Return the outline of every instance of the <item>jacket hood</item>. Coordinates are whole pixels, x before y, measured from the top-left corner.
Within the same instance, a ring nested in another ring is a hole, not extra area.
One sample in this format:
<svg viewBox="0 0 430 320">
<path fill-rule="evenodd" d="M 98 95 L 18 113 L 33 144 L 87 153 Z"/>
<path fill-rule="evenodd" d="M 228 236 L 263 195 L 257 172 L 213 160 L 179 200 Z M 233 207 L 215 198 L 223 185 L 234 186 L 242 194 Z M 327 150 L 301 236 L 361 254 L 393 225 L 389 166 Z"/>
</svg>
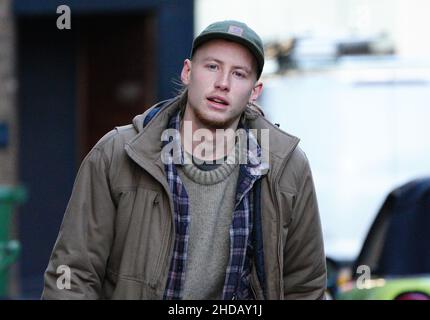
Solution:
<svg viewBox="0 0 430 320">
<path fill-rule="evenodd" d="M 152 112 L 157 108 L 162 108 L 164 104 L 165 105 L 169 104 L 169 102 L 175 102 L 176 98 L 174 99 L 162 101 L 154 105 L 148 109 L 142 114 L 140 114 L 134 117 L 132 123 L 137 132 L 141 133 L 145 126 L 144 125 L 145 118 Z"/>
<path fill-rule="evenodd" d="M 140 133 L 143 129 L 143 126 L 144 120 L 147 114 L 148 109 L 145 113 L 138 115 L 134 117 L 132 122 L 133 126 L 134 127 L 136 131 Z"/>
</svg>

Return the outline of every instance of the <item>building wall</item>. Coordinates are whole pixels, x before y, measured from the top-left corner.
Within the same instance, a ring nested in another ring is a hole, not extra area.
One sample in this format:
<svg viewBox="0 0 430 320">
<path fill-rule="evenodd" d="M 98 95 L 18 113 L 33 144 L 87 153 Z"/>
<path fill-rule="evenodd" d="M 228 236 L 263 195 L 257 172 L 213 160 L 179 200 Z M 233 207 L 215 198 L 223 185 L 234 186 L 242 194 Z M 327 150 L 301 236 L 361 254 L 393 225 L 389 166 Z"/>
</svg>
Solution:
<svg viewBox="0 0 430 320">
<path fill-rule="evenodd" d="M 2 0 L 0 3 L 0 127 L 6 126 L 7 130 L 7 139 L 5 145 L 0 144 L 0 186 L 5 185 L 15 185 L 19 182 L 17 180 L 18 144 L 18 123 L 17 118 L 16 95 L 17 85 L 15 59 L 15 30 L 14 21 L 12 17 L 12 0 Z M 9 275 L 9 295 L 12 297 L 17 296 L 19 289 L 17 264 L 11 267 Z M 12 224 L 12 232 L 11 237 L 17 239 L 17 234 L 16 227 L 17 223 L 15 214 Z"/>
<path fill-rule="evenodd" d="M 16 168 L 17 156 L 17 125 L 16 102 L 16 77 L 15 73 L 16 69 L 15 65 L 14 52 L 15 36 L 11 8 L 11 0 L 2 0 L 0 3 L 0 125 L 5 124 L 8 129 L 8 142 L 6 146 L 0 146 L 0 185 L 14 185 L 16 182 L 17 172 Z"/>
<path fill-rule="evenodd" d="M 113 77 L 112 68 L 118 64 L 118 72 L 122 73 L 121 65 L 135 64 L 134 69 L 138 66 L 133 55 L 127 55 L 119 61 L 118 52 L 126 48 L 120 43 L 129 36 L 132 49 L 137 30 L 130 23 L 140 16 L 145 24 L 145 17 L 152 16 L 152 28 L 143 28 L 142 37 L 136 35 L 142 46 L 148 46 L 144 33 L 149 33 L 154 54 L 150 61 L 152 65 L 145 77 L 154 73 L 155 77 L 151 85 L 145 85 L 145 90 L 150 90 L 150 96 L 158 100 L 172 97 L 175 88 L 172 79 L 177 79 L 182 66 L 184 57 L 188 57 L 192 41 L 193 21 L 193 0 L 138 0 L 128 1 L 106 0 L 101 1 L 69 0 L 30 1 L 26 0 L 9 0 L 13 4 L 12 11 L 16 20 L 16 59 L 19 66 L 17 76 L 19 85 L 17 104 L 19 128 L 18 179 L 28 189 L 28 200 L 20 207 L 18 227 L 22 246 L 19 263 L 19 294 L 23 299 L 38 299 L 42 291 L 44 273 L 57 236 L 79 163 L 76 150 L 81 149 L 79 137 L 82 133 L 82 126 L 87 119 L 81 117 L 85 102 L 89 108 L 98 103 L 102 106 L 96 116 L 104 118 L 103 99 L 83 100 L 83 93 L 97 89 L 102 92 L 112 88 L 100 87 L 99 77 Z M 92 77 L 87 83 L 80 81 L 86 73 L 85 65 L 97 58 L 97 54 L 86 55 L 85 39 L 89 36 L 87 28 L 99 42 L 105 38 L 107 46 L 100 45 L 96 51 L 105 54 L 104 58 L 114 54 L 113 63 L 109 65 L 106 59 L 98 61 L 107 64 L 105 70 L 95 70 L 96 77 Z M 56 6 L 65 3 L 70 6 L 72 22 L 70 30 L 57 30 L 56 25 Z M 124 38 L 114 37 L 126 24 L 130 28 Z M 129 123 L 133 117 L 128 117 L 125 123 L 118 117 L 114 125 Z M 130 83 L 129 75 L 124 74 L 124 84 Z M 122 88 L 123 78 L 117 77 L 118 85 Z M 144 60 L 149 48 L 144 47 L 145 53 L 141 55 Z M 144 106 L 136 112 L 143 112 Z M 109 126 L 103 133 L 113 128 Z M 108 48 L 117 46 L 117 50 Z"/>
</svg>

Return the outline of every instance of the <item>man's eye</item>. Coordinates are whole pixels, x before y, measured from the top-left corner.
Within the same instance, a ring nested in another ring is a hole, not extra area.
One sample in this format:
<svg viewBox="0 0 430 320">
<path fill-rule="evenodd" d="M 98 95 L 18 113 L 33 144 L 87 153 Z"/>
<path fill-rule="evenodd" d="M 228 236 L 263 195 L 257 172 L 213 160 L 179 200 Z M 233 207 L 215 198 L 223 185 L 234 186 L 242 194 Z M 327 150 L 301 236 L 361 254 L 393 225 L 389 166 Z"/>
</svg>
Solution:
<svg viewBox="0 0 430 320">
<path fill-rule="evenodd" d="M 208 66 L 207 64 L 207 68 L 210 70 L 217 70 L 217 65 L 213 64 L 209 64 Z"/>
<path fill-rule="evenodd" d="M 245 74 L 243 72 L 235 71 L 233 73 L 236 77 L 241 78 L 245 78 Z"/>
</svg>

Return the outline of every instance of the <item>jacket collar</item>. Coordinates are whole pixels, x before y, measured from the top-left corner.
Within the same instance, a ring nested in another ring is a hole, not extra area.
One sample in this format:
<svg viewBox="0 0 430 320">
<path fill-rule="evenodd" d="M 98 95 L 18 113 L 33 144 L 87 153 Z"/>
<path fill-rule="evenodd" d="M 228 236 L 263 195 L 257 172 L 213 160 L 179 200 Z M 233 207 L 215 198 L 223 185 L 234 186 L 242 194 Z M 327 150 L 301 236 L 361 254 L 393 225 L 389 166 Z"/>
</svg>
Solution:
<svg viewBox="0 0 430 320">
<path fill-rule="evenodd" d="M 160 181 L 166 181 L 164 174 L 164 167 L 161 160 L 161 152 L 163 147 L 163 143 L 161 139 L 163 131 L 167 128 L 170 117 L 176 112 L 179 107 L 180 101 L 179 97 L 158 103 L 142 114 L 137 116 L 133 120 L 133 124 L 138 134 L 125 144 L 125 149 L 130 158 L 150 173 Z M 297 146 L 299 142 L 298 138 L 286 133 L 272 124 L 257 111 L 248 108 L 245 112 L 244 119 L 248 128 L 253 129 L 269 129 L 269 169 L 275 176 Z M 144 127 L 144 118 L 156 108 L 160 109 Z M 257 139 L 260 144 L 259 135 Z M 261 150 L 264 152 L 268 150 Z"/>
<path fill-rule="evenodd" d="M 282 169 L 288 159 L 299 143 L 300 139 L 292 135 L 285 132 L 270 122 L 261 114 L 248 108 L 245 112 L 245 117 L 247 120 L 247 126 L 251 129 L 257 129 L 257 131 L 266 129 L 269 130 L 269 150 L 265 150 L 265 145 L 261 143 L 260 135 L 258 137 L 258 141 L 262 147 L 262 152 L 268 152 L 269 156 L 269 169 L 273 176 L 277 176 L 278 172 Z"/>
<path fill-rule="evenodd" d="M 167 192 L 169 188 L 165 177 L 163 164 L 161 160 L 162 140 L 161 141 L 162 132 L 166 129 L 169 119 L 178 107 L 178 98 L 177 98 L 161 102 L 155 105 L 142 114 L 137 116 L 133 120 L 133 125 L 138 134 L 125 144 L 125 150 L 129 157 L 159 181 L 164 187 Z M 156 108 L 160 108 L 160 111 L 156 113 L 148 123 L 144 127 L 144 119 Z"/>
</svg>

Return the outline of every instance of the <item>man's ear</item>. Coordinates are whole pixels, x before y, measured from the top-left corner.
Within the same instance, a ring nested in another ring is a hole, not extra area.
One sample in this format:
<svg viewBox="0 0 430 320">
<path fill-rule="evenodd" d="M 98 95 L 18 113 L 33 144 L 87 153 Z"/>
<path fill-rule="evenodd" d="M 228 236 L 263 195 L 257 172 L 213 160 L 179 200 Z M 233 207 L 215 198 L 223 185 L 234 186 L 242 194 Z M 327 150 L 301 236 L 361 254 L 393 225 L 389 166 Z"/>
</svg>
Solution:
<svg viewBox="0 0 430 320">
<path fill-rule="evenodd" d="M 250 98 L 250 102 L 255 102 L 261 94 L 263 89 L 263 83 L 259 81 L 257 81 L 252 90 Z"/>
<path fill-rule="evenodd" d="M 192 65 L 191 60 L 187 59 L 185 59 L 181 73 L 181 80 L 184 85 L 188 85 L 190 81 L 191 63 Z"/>
</svg>

